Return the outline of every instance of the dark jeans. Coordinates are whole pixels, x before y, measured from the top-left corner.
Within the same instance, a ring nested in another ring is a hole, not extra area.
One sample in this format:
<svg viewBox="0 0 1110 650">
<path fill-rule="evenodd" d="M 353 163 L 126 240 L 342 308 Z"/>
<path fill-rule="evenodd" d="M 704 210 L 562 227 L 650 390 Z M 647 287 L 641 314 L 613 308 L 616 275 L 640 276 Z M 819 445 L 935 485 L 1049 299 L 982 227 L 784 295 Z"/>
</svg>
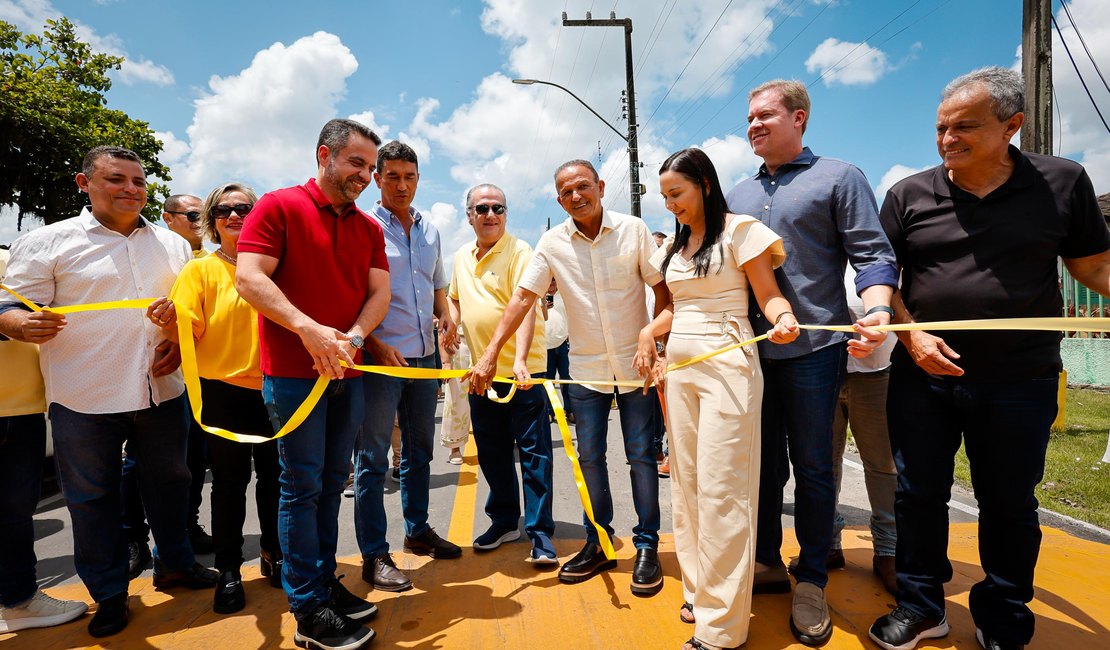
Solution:
<svg viewBox="0 0 1110 650">
<path fill-rule="evenodd" d="M 170 570 L 184 570 L 196 563 L 187 533 L 190 474 L 185 462 L 188 415 L 184 395 L 137 411 L 108 414 L 83 414 L 56 403 L 49 406 L 59 481 L 70 513 L 73 527 L 75 568 L 94 600 L 98 602 L 127 591 L 128 552 L 120 515 L 120 450 L 125 442 L 143 470 L 138 473 L 138 483 L 155 543 L 154 556 Z"/>
<path fill-rule="evenodd" d="M 384 504 L 384 480 L 390 465 L 390 444 L 395 415 L 401 432 L 400 488 L 405 534 L 411 538 L 429 529 L 428 516 L 430 481 L 430 464 L 434 450 L 435 414 L 439 382 L 428 379 L 401 379 L 375 374 L 364 374 L 365 415 L 356 445 L 355 468 L 355 525 L 358 544 L 363 558 L 371 558 L 390 551 L 386 540 L 387 520 Z M 410 367 L 435 368 L 434 354 L 421 358 L 406 359 Z"/>
<path fill-rule="evenodd" d="M 891 374 L 888 396 L 888 419 L 898 478 L 895 506 L 898 538 L 896 556 L 900 604 L 925 616 L 941 616 L 945 607 L 943 584 L 952 578 L 953 570 L 948 558 L 948 508 L 954 469 L 954 458 L 962 438 L 970 465 L 972 483 L 979 508 L 978 536 L 980 559 L 985 578 L 970 589 L 969 605 L 976 627 L 1003 641 L 1027 645 L 1034 633 L 1034 616 L 1026 605 L 1033 597 L 1033 578 L 1041 541 L 1035 488 L 1042 478 L 1050 427 L 1057 413 L 1057 377 L 994 383 L 957 382 L 930 377 L 917 369 L 895 366 Z"/>
<path fill-rule="evenodd" d="M 636 548 L 657 548 L 660 517 L 657 468 L 653 446 L 653 402 L 658 400 L 653 387 L 645 397 L 639 389 L 616 395 L 626 457 L 629 463 L 634 508 L 637 515 L 637 523 L 633 529 L 633 541 Z M 612 538 L 613 503 L 609 485 L 606 455 L 607 447 L 608 421 L 614 396 L 612 392 L 598 392 L 579 385 L 570 385 L 569 396 L 575 412 L 577 447 L 582 471 L 588 490 L 595 519 Z M 598 532 L 583 516 L 588 542 L 598 543 Z"/>
<path fill-rule="evenodd" d="M 823 588 L 827 582 L 826 558 L 832 543 L 836 501 L 833 467 L 832 426 L 840 388 L 846 373 L 846 346 L 842 342 L 796 358 L 780 360 L 760 359 L 765 381 L 762 412 L 761 455 L 756 561 L 772 567 L 781 563 L 783 493 L 792 464 L 795 481 L 795 531 L 801 548 L 798 566 L 792 571 L 799 582 L 809 582 Z"/>
<path fill-rule="evenodd" d="M 33 517 L 40 494 L 41 474 L 45 456 L 46 427 L 44 414 L 37 414 L 0 417 L 0 605 L 7 607 L 23 603 L 35 593 L 37 586 L 35 569 L 37 560 L 34 549 Z"/>
<path fill-rule="evenodd" d="M 349 473 L 349 464 L 355 437 L 363 417 L 362 376 L 331 381 L 319 401 L 297 429 L 277 441 L 281 469 L 278 520 L 278 536 L 284 559 L 282 578 L 292 613 L 299 620 L 310 614 L 316 606 L 327 601 L 331 595 L 326 583 L 335 575 L 338 534 L 338 519 L 343 488 Z M 308 395 L 317 380 L 265 376 L 263 384 L 263 395 L 275 433 L 289 419 Z"/>
<path fill-rule="evenodd" d="M 207 441 L 213 478 L 211 500 L 213 541 L 216 567 L 219 571 L 238 571 L 243 563 L 243 527 L 246 515 L 246 494 L 252 472 L 252 461 L 257 478 L 255 498 L 261 534 L 260 547 L 273 555 L 280 555 L 277 531 L 280 469 L 276 442 L 252 444 L 235 442 L 214 435 Z M 236 386 L 222 381 L 201 378 L 203 404 L 202 420 L 207 424 L 238 433 L 268 436 L 274 434 L 261 391 Z"/>
<path fill-rule="evenodd" d="M 542 387 L 535 386 L 528 390 L 518 390 L 509 404 L 498 404 L 485 396 L 469 395 L 472 422 L 479 465 L 490 489 L 484 510 L 494 525 L 516 529 L 520 518 L 520 491 L 514 467 L 514 447 L 518 453 L 522 477 L 525 512 L 525 531 L 534 542 L 538 533 L 550 538 L 554 532 L 552 508 L 553 464 L 551 430 L 546 418 L 547 401 Z M 507 384 L 495 384 L 496 392 L 503 397 L 511 389 Z M 545 373 L 537 373 L 532 376 L 537 379 L 546 378 Z"/>
<path fill-rule="evenodd" d="M 547 369 L 546 378 L 570 380 L 569 363 L 569 339 L 558 346 L 547 350 Z M 568 385 L 562 384 L 559 388 L 565 412 L 568 416 L 572 414 L 569 397 Z M 549 403 L 546 408 L 549 420 L 554 418 L 554 409 Z"/>
<path fill-rule="evenodd" d="M 148 543 L 150 529 L 146 521 L 146 516 L 136 475 L 139 470 L 133 457 L 128 451 L 123 462 L 121 486 L 121 496 L 123 525 L 128 542 Z M 186 461 L 191 477 L 189 492 L 189 521 L 190 525 L 199 523 L 199 512 L 208 464 L 207 435 L 194 420 L 189 409 L 189 426 Z M 184 398 L 188 409 L 187 394 Z"/>
</svg>

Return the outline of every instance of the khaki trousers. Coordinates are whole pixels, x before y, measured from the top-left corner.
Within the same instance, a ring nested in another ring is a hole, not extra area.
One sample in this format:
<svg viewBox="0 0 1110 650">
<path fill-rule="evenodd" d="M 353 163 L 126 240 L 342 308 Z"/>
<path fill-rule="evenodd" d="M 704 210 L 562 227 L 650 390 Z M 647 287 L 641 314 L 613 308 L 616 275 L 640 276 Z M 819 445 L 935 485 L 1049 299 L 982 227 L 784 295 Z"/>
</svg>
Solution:
<svg viewBox="0 0 1110 650">
<path fill-rule="evenodd" d="M 755 555 L 755 525 L 757 513 L 760 448 L 760 427 L 763 379 L 754 346 L 747 346 L 668 374 L 666 388 L 675 549 L 681 571 L 685 600 L 693 605 L 696 639 L 722 648 L 743 645 L 748 634 Z M 736 339 L 728 335 L 671 335 L 667 361 L 676 362 L 735 343 Z"/>
</svg>

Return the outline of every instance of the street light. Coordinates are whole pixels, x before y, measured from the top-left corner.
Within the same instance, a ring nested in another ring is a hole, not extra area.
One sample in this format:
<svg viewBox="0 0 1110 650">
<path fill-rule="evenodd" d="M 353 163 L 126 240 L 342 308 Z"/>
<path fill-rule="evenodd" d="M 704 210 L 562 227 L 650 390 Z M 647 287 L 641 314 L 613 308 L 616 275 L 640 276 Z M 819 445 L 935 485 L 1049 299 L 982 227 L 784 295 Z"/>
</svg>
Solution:
<svg viewBox="0 0 1110 650">
<path fill-rule="evenodd" d="M 599 119 L 623 140 L 630 144 L 630 137 L 621 132 L 573 92 L 563 86 L 552 82 L 534 79 L 513 79 L 511 83 L 523 85 L 531 85 L 538 84 L 556 87 L 568 94 Z M 638 180 L 638 175 L 630 175 L 630 196 L 633 215 L 637 217 L 641 217 L 638 197 L 643 192 Z M 632 164 L 638 166 L 638 161 L 632 160 Z M 630 156 L 635 155 L 630 147 Z M 630 123 L 630 130 L 634 127 Z"/>
</svg>

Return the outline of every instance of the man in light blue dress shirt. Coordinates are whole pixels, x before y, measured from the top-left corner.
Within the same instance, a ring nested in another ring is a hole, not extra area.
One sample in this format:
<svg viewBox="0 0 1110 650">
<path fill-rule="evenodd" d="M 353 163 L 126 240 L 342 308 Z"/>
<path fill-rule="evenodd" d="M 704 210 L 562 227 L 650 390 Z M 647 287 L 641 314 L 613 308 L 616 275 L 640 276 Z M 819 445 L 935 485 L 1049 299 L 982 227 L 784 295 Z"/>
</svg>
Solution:
<svg viewBox="0 0 1110 650">
<path fill-rule="evenodd" d="M 363 580 L 384 591 L 402 591 L 412 587 L 410 579 L 394 565 L 386 538 L 387 520 L 384 505 L 384 479 L 390 463 L 390 441 L 395 415 L 402 433 L 400 480 L 406 551 L 439 559 L 459 558 L 462 549 L 438 536 L 428 523 L 430 464 L 433 453 L 438 381 L 424 379 L 410 380 L 371 374 L 364 375 L 366 413 L 355 451 L 355 515 L 357 539 L 363 559 Z M 381 199 L 369 213 L 383 227 L 390 270 L 391 300 L 388 313 L 378 328 L 364 341 L 374 364 L 434 368 L 436 343 L 433 318 L 438 318 L 446 346 L 452 344 L 457 329 L 448 312 L 446 297 L 447 280 L 442 261 L 440 235 L 434 225 L 412 206 L 419 179 L 417 155 L 410 146 L 394 141 L 379 148 L 375 180 L 381 191 Z"/>
</svg>

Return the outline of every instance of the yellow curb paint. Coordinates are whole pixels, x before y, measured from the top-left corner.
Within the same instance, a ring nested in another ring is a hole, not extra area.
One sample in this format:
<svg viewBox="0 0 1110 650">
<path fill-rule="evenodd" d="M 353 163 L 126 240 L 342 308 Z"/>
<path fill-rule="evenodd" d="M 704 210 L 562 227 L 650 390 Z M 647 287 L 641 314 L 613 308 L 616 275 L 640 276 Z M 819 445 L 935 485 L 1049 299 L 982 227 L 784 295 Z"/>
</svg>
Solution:
<svg viewBox="0 0 1110 650">
<path fill-rule="evenodd" d="M 368 625 L 378 633 L 372 648 L 480 649 L 510 647 L 549 649 L 639 648 L 677 650 L 694 629 L 678 621 L 682 593 L 671 535 L 662 535 L 659 549 L 665 577 L 662 592 L 646 599 L 633 596 L 629 589 L 634 548 L 628 537 L 617 541 L 618 568 L 574 586 L 559 583 L 555 569 L 543 571 L 523 561 L 529 548 L 526 542 L 509 543 L 492 552 L 477 554 L 466 548 L 460 560 L 441 561 L 399 553 L 398 559 L 417 587 L 395 595 L 372 590 L 358 578 L 359 557 L 341 558 L 338 571 L 351 591 L 376 603 L 381 611 Z M 102 642 L 110 648 L 293 648 L 294 625 L 283 591 L 269 587 L 254 561 L 242 569 L 248 605 L 238 614 L 222 617 L 211 612 L 212 592 L 176 589 L 169 593 L 154 591 L 147 576 L 131 582 L 131 624 L 121 633 Z M 1110 583 L 1110 547 L 1045 528 L 1031 609 L 1037 615 L 1037 631 L 1029 650 L 1110 650 L 1110 601 L 1105 596 L 1105 585 Z M 827 650 L 874 648 L 866 633 L 874 619 L 892 609 L 895 603 L 871 573 L 870 531 L 857 528 L 843 532 L 847 568 L 831 572 L 827 593 L 834 629 Z M 976 523 L 951 526 L 949 552 L 955 575 L 946 587 L 950 635 L 921 644 L 922 649 L 977 649 L 974 624 L 967 608 L 969 588 L 983 576 L 978 560 Z M 790 594 L 755 596 L 747 650 L 799 648 L 788 629 Z M 93 646 L 86 630 L 88 616 L 67 625 L 0 635 L 0 647 L 53 649 Z M 90 601 L 82 584 L 46 589 L 52 597 Z M 557 539 L 555 547 L 564 561 L 580 548 L 581 539 Z M 783 552 L 786 559 L 796 556 L 799 548 L 791 530 L 785 530 Z"/>
<path fill-rule="evenodd" d="M 461 547 L 467 548 L 472 546 L 474 531 L 474 525 L 479 468 L 477 462 L 477 452 L 473 434 L 468 436 L 463 455 L 463 464 L 459 466 L 459 473 L 447 539 Z"/>
</svg>

